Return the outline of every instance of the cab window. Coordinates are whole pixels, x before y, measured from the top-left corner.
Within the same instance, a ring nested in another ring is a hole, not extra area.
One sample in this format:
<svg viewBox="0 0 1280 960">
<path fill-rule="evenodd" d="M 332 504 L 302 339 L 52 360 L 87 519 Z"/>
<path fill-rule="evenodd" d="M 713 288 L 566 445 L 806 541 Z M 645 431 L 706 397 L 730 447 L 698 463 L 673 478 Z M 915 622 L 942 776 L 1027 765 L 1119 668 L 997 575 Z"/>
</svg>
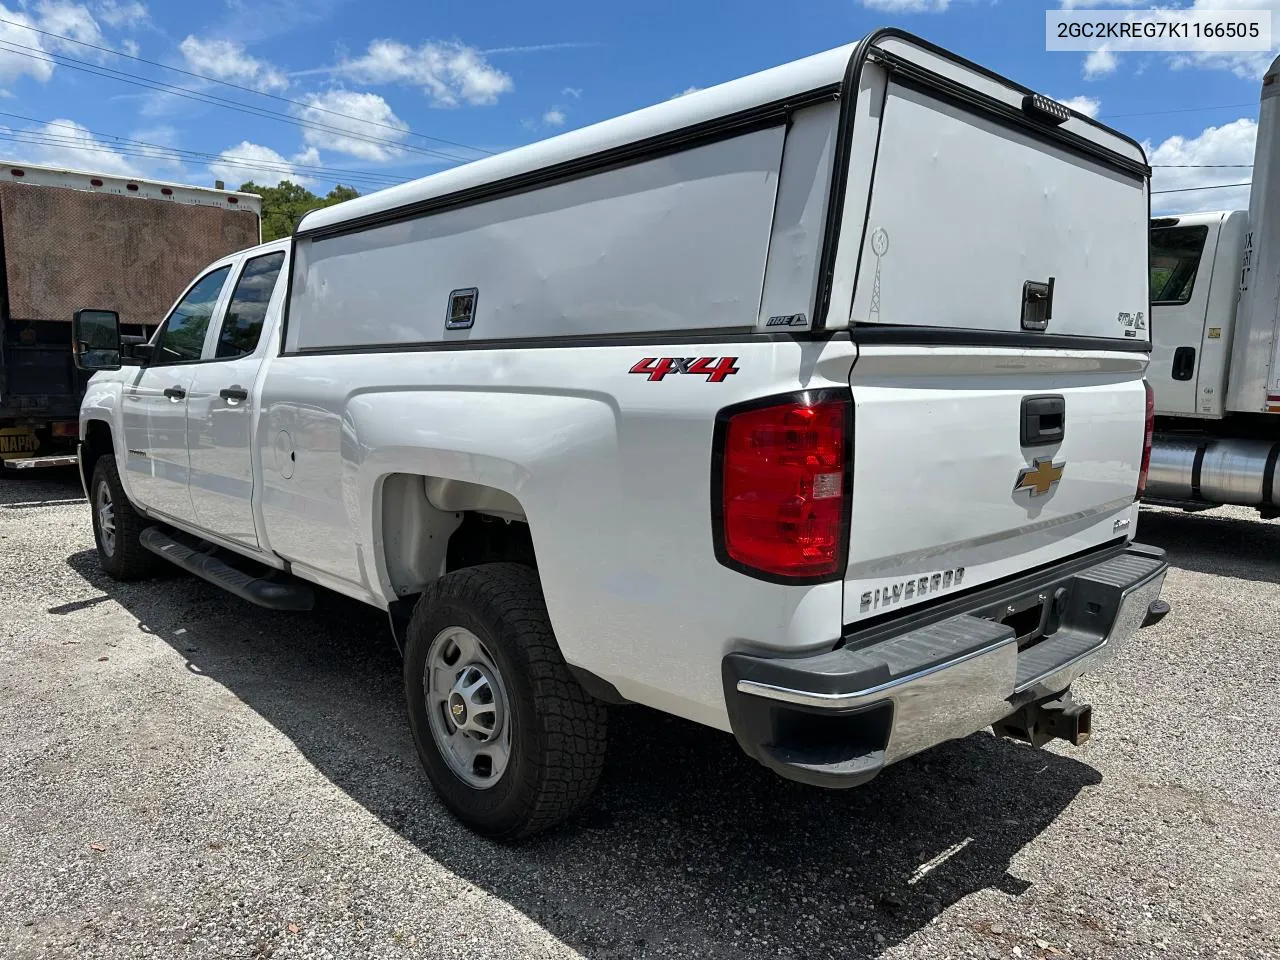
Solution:
<svg viewBox="0 0 1280 960">
<path fill-rule="evenodd" d="M 189 362 L 200 359 L 206 334 L 220 293 L 230 272 L 230 266 L 224 266 L 205 275 L 188 291 L 169 316 L 162 331 L 154 361 L 158 364 Z"/>
<path fill-rule="evenodd" d="M 216 351 L 216 359 L 231 359 L 252 354 L 258 345 L 268 305 L 281 270 L 285 255 L 282 250 L 247 260 L 235 286 L 220 333 Z"/>
<path fill-rule="evenodd" d="M 1185 304 L 1190 300 L 1208 231 L 1206 226 L 1160 228 L 1150 231 L 1150 299 L 1153 304 Z"/>
</svg>

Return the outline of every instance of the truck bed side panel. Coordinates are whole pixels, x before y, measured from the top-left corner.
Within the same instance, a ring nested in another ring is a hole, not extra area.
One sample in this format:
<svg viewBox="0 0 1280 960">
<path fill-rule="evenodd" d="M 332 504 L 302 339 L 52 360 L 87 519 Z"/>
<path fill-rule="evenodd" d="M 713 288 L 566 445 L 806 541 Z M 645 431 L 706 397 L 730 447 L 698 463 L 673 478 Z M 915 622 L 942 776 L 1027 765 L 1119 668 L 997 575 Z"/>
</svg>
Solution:
<svg viewBox="0 0 1280 960">
<path fill-rule="evenodd" d="M 719 564 L 712 540 L 711 441 L 718 410 L 746 399 L 796 391 L 801 369 L 810 388 L 846 388 L 855 350 L 847 340 L 811 341 L 756 336 L 747 341 L 594 347 L 419 351 L 274 359 L 264 379 L 257 453 L 261 456 L 265 537 L 298 573 L 357 597 L 384 604 L 396 597 L 382 562 L 381 480 L 398 473 L 462 480 L 494 488 L 515 497 L 528 518 L 550 614 L 566 660 L 614 683 L 626 697 L 701 722 L 727 729 L 719 661 L 730 650 L 808 651 L 835 643 L 841 630 L 842 583 L 791 586 L 761 582 Z M 738 372 L 717 383 L 696 375 L 670 375 L 657 382 L 628 370 L 645 357 L 696 357 L 733 355 Z"/>
</svg>

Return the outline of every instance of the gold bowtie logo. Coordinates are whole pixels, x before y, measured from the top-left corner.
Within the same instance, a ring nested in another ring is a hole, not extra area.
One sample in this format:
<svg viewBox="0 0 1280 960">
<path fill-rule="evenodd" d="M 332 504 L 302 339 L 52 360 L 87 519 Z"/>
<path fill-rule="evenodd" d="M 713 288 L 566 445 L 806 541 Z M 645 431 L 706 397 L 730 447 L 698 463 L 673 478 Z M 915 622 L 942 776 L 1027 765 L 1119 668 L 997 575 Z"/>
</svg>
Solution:
<svg viewBox="0 0 1280 960">
<path fill-rule="evenodd" d="M 1051 458 L 1036 458 L 1031 467 L 1023 468 L 1020 472 L 1014 488 L 1014 493 L 1023 490 L 1029 490 L 1032 497 L 1037 497 L 1048 493 L 1054 485 L 1061 480 L 1065 467 L 1065 462 L 1054 464 Z"/>
</svg>

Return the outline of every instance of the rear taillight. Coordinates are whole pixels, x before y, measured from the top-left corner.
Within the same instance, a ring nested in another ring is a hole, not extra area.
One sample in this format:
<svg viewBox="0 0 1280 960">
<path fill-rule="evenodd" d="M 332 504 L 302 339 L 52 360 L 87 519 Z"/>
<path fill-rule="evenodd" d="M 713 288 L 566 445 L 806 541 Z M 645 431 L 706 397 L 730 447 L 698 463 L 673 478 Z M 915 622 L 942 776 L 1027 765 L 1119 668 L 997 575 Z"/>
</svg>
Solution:
<svg viewBox="0 0 1280 960">
<path fill-rule="evenodd" d="M 1144 380 L 1146 396 L 1145 431 L 1137 490 L 1135 499 L 1140 500 L 1144 495 L 1147 483 L 1152 451 L 1155 417 L 1155 397 L 1153 389 L 1149 383 Z"/>
<path fill-rule="evenodd" d="M 846 559 L 849 519 L 849 466 L 852 435 L 852 407 L 848 393 L 826 389 L 755 402 L 724 410 L 717 419 L 712 494 L 717 559 L 734 569 L 777 582 L 819 582 L 840 577 Z"/>
</svg>

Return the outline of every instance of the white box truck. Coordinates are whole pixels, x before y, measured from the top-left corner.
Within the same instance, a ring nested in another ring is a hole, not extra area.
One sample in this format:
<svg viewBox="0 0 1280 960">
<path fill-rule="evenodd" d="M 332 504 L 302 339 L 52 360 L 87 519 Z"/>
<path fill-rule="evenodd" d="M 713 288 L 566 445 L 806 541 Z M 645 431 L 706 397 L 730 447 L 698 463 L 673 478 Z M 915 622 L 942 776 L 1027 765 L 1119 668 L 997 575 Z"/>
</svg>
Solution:
<svg viewBox="0 0 1280 960">
<path fill-rule="evenodd" d="M 1252 506 L 1266 519 L 1280 516 L 1280 351 L 1280 69 L 1279 57 L 1263 79 L 1249 210 L 1156 217 L 1151 224 L 1152 363 L 1148 377 L 1155 391 L 1157 419 L 1147 491 L 1147 501 L 1196 511 L 1224 504 Z"/>
<path fill-rule="evenodd" d="M 1036 743 L 1089 736 L 1090 708 L 1071 699 L 1071 683 L 1168 610 L 1159 595 L 1167 566 L 1161 552 L 1132 542 L 1149 436 L 1148 346 L 1124 320 L 1147 308 L 1148 169 L 1140 146 L 1113 131 L 915 37 L 887 29 L 853 44 L 304 216 L 294 236 L 215 262 L 196 276 L 150 344 L 122 359 L 111 312 L 83 311 L 77 324 L 80 364 L 97 370 L 81 410 L 81 465 L 102 566 L 113 578 L 136 579 L 167 560 L 265 607 L 308 609 L 319 586 L 385 609 L 402 652 L 409 720 L 424 768 L 446 804 L 472 828 L 505 838 L 557 824 L 585 802 L 601 770 L 609 703 L 641 703 L 734 734 L 744 751 L 781 775 L 827 787 L 856 787 L 903 757 L 990 726 Z"/>
</svg>

